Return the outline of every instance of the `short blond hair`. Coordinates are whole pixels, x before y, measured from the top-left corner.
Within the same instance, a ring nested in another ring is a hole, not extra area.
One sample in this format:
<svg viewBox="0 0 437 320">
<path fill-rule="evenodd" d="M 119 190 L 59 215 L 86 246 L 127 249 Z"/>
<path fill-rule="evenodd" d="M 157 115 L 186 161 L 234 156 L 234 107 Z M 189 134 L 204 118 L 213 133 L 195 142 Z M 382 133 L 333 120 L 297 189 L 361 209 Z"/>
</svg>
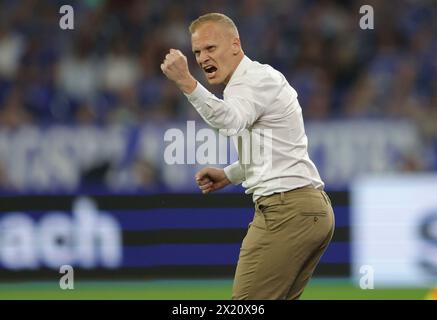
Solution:
<svg viewBox="0 0 437 320">
<path fill-rule="evenodd" d="M 199 26 L 205 23 L 209 22 L 213 22 L 220 23 L 226 26 L 238 37 L 239 37 L 238 29 L 232 19 L 225 15 L 220 13 L 209 13 L 204 15 L 203 15 L 192 21 L 189 27 L 189 31 L 192 35 L 193 34 Z"/>
</svg>

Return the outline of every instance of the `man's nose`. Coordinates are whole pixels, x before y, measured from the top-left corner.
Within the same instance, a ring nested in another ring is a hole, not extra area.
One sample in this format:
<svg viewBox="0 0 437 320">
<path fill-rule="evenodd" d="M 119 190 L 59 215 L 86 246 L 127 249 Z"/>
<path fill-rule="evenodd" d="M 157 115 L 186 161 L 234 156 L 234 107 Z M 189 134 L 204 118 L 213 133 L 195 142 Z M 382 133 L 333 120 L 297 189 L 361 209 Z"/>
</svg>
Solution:
<svg viewBox="0 0 437 320">
<path fill-rule="evenodd" d="M 200 65 L 207 63 L 209 59 L 209 57 L 206 53 L 202 53 L 202 51 L 199 55 L 198 61 L 199 59 L 199 64 L 202 64 Z"/>
</svg>

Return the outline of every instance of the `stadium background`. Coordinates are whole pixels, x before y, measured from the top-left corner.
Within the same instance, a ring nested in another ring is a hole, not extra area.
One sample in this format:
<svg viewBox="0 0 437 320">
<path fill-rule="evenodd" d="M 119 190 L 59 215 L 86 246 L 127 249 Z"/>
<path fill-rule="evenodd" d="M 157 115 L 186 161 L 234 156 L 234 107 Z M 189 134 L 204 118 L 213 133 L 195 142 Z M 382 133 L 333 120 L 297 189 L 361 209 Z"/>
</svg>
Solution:
<svg viewBox="0 0 437 320">
<path fill-rule="evenodd" d="M 437 234 L 431 226 L 418 241 L 425 241 L 428 277 L 425 282 L 415 281 L 379 285 L 373 290 L 361 290 L 355 258 L 361 249 L 353 244 L 359 231 L 354 219 L 356 182 L 365 176 L 374 177 L 384 193 L 385 175 L 405 177 L 407 187 L 414 188 L 412 181 L 420 175 L 432 178 L 437 168 L 436 8 L 428 1 L 259 1 L 113 1 L 95 0 L 70 2 L 74 9 L 74 30 L 62 30 L 59 25 L 61 1 L 22 1 L 2 0 L 0 8 L 0 299 L 70 298 L 75 299 L 229 299 L 239 246 L 252 216 L 251 200 L 240 187 L 231 187 L 207 197 L 200 195 L 192 177 L 201 164 L 171 165 L 165 163 L 163 154 L 167 145 L 163 135 L 167 129 L 178 128 L 187 136 L 187 150 L 196 150 L 200 141 L 189 143 L 187 120 L 195 121 L 197 131 L 205 125 L 177 89 L 162 76 L 159 66 L 169 48 L 180 48 L 188 57 L 191 71 L 204 83 L 192 56 L 187 26 L 191 20 L 206 12 L 222 12 L 233 18 L 239 29 L 245 53 L 254 60 L 270 64 L 282 72 L 299 94 L 310 143 L 310 153 L 327 185 L 336 213 L 336 234 L 303 298 L 310 299 L 424 299 L 437 280 Z M 59 289 L 59 265 L 71 264 L 75 271 L 75 290 Z M 371 4 L 375 13 L 375 29 L 366 31 L 359 28 L 359 7 Z M 427 189 L 437 200 L 437 189 Z M 209 88 L 219 96 L 222 88 Z"/>
</svg>

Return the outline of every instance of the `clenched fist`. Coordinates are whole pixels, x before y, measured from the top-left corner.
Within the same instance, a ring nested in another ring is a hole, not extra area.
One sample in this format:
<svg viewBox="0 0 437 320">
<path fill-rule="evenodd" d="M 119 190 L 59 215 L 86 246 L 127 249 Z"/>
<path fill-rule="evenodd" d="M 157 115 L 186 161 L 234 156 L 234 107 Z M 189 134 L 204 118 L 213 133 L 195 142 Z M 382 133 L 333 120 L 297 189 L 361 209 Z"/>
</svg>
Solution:
<svg viewBox="0 0 437 320">
<path fill-rule="evenodd" d="M 179 88 L 185 93 L 190 94 L 195 89 L 197 85 L 197 81 L 193 78 L 189 71 L 188 66 L 187 59 L 180 50 L 170 49 L 163 62 L 161 65 L 161 69 L 168 79 L 174 81 Z"/>
<path fill-rule="evenodd" d="M 205 167 L 195 174 L 195 178 L 197 183 L 203 194 L 207 194 L 214 191 L 221 189 L 231 183 L 227 177 L 223 169 L 219 168 Z"/>
</svg>

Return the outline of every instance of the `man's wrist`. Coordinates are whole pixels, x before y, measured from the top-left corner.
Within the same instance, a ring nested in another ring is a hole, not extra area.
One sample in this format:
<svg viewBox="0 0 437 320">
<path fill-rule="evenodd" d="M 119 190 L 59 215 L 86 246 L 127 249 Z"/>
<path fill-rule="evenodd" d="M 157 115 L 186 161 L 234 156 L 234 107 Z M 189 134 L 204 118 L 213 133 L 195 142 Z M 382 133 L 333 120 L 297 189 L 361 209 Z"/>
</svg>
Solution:
<svg viewBox="0 0 437 320">
<path fill-rule="evenodd" d="M 181 91 L 182 91 L 186 94 L 190 94 L 195 90 L 197 85 L 197 82 L 191 75 L 188 79 L 181 82 L 177 84 Z"/>
</svg>

